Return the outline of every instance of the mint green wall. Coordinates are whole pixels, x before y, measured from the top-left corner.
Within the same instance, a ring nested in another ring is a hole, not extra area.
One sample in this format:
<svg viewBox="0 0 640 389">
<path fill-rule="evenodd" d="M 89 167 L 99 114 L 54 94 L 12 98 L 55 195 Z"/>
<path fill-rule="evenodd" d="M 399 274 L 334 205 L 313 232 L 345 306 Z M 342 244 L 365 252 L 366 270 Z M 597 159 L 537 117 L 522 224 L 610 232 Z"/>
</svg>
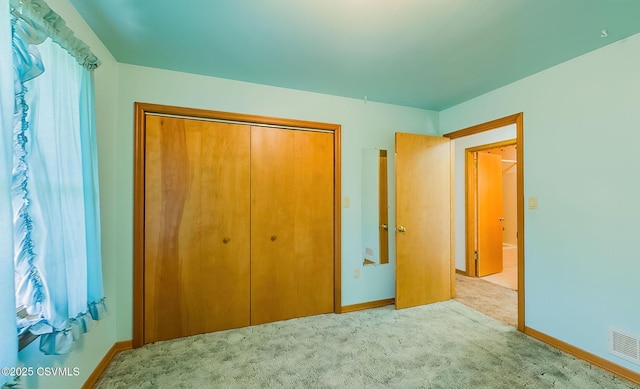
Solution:
<svg viewBox="0 0 640 389">
<path fill-rule="evenodd" d="M 362 245 L 360 197 L 361 189 L 361 149 L 366 148 L 381 148 L 394 151 L 394 131 L 437 134 L 438 114 L 430 111 L 305 92 L 129 65 L 119 64 L 118 69 L 118 118 L 117 137 L 119 158 L 117 164 L 119 193 L 117 203 L 118 237 L 118 300 L 118 339 L 130 339 L 132 335 L 132 197 L 133 111 L 134 101 L 234 112 L 342 124 L 342 197 L 350 197 L 350 208 L 342 208 L 342 303 L 346 305 L 394 297 L 395 291 L 394 258 L 387 265 L 363 267 L 359 278 L 354 279 L 354 269 L 362 267 Z M 389 203 L 394 204 L 395 195 L 391 190 Z M 389 224 L 394 226 L 392 206 Z M 394 183 L 393 168 L 388 182 Z M 391 151 L 389 166 L 394 166 Z M 395 251 L 392 243 L 390 251 Z"/>
<path fill-rule="evenodd" d="M 394 131 L 434 134 L 445 133 L 521 111 L 525 112 L 525 196 L 539 196 L 539 210 L 525 212 L 526 266 L 526 325 L 638 372 L 640 367 L 606 353 L 608 329 L 615 328 L 640 336 L 640 317 L 635 299 L 640 293 L 637 278 L 640 268 L 634 241 L 640 216 L 638 164 L 634 156 L 640 140 L 638 103 L 640 96 L 640 36 L 634 36 L 440 113 L 174 72 L 117 63 L 66 0 L 48 0 L 49 5 L 62 16 L 79 37 L 87 42 L 104 63 L 96 72 L 96 95 L 100 172 L 105 289 L 112 315 L 98 324 L 78 345 L 78 350 L 65 357 L 43 357 L 31 346 L 20 354 L 22 363 L 32 366 L 78 366 L 82 373 L 76 378 L 39 378 L 28 383 L 30 388 L 78 388 L 115 341 L 132 339 L 132 215 L 133 101 L 138 101 L 342 124 L 342 196 L 350 198 L 350 207 L 342 210 L 343 305 L 394 297 L 394 241 L 390 245 L 390 265 L 361 267 L 361 257 L 360 165 L 361 148 L 383 148 L 389 150 L 390 183 L 394 183 Z M 395 197 L 392 184 L 389 192 L 390 225 L 395 225 L 394 211 Z M 361 268 L 361 278 L 353 278 L 353 269 Z"/>
<path fill-rule="evenodd" d="M 525 210 L 525 325 L 639 373 L 640 367 L 608 353 L 608 333 L 613 328 L 640 337 L 640 311 L 638 307 L 640 263 L 637 244 L 640 215 L 640 165 L 637 158 L 640 139 L 640 35 L 636 35 L 446 110 L 440 113 L 441 132 L 445 133 L 519 112 L 524 112 L 524 163 L 525 197 L 538 196 L 538 210 Z"/>
<path fill-rule="evenodd" d="M 45 356 L 38 349 L 38 340 L 19 353 L 19 363 L 25 366 L 38 367 L 79 367 L 79 375 L 75 377 L 30 377 L 24 386 L 30 389 L 55 389 L 80 388 L 116 340 L 117 309 L 115 295 L 116 282 L 119 272 L 115 249 L 119 244 L 116 232 L 119 227 L 115 218 L 115 211 L 119 205 L 115 202 L 120 178 L 115 168 L 115 162 L 118 158 L 115 134 L 117 112 L 115 104 L 117 97 L 117 63 L 111 55 L 93 33 L 67 0 L 47 0 L 47 4 L 64 19 L 77 36 L 86 42 L 103 63 L 95 72 L 97 134 L 98 138 L 101 205 L 102 214 L 103 266 L 105 289 L 110 315 L 96 324 L 92 330 L 76 343 L 76 348 L 72 353 L 62 356 Z"/>
</svg>

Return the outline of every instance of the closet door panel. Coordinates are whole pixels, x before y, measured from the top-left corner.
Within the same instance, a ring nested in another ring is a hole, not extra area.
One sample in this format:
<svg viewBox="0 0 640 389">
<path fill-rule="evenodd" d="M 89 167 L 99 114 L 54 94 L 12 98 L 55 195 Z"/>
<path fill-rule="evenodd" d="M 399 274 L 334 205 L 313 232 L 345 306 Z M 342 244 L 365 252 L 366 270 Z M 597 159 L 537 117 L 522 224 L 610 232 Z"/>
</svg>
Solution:
<svg viewBox="0 0 640 389">
<path fill-rule="evenodd" d="M 252 257 L 251 286 L 251 323 L 258 324 L 324 313 L 333 312 L 334 238 L 333 135 L 328 133 L 289 130 L 259 127 L 252 127 L 251 144 L 251 198 L 252 228 L 251 253 Z"/>
<path fill-rule="evenodd" d="M 250 325 L 250 127 L 194 120 L 149 116 L 146 120 L 145 165 L 145 224 L 144 287 L 145 343 Z"/>
</svg>

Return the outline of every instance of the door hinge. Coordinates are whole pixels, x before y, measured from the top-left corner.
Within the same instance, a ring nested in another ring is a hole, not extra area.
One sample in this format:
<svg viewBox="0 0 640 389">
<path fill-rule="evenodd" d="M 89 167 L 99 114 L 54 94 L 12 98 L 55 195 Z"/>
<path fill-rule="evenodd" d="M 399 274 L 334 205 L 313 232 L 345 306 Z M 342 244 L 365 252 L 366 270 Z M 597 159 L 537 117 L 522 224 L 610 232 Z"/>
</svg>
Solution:
<svg viewBox="0 0 640 389">
<path fill-rule="evenodd" d="M 476 263 L 478 260 L 478 253 L 476 250 L 474 253 L 474 259 Z"/>
</svg>

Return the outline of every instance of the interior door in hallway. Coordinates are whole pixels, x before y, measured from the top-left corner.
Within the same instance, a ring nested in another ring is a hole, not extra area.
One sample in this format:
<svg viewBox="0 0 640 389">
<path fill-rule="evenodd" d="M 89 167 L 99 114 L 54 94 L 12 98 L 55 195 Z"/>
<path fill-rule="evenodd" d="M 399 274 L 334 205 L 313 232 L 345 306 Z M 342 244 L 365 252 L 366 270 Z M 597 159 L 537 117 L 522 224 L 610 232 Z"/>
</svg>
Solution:
<svg viewBox="0 0 640 389">
<path fill-rule="evenodd" d="M 426 304 L 450 299 L 453 270 L 451 266 L 451 167 L 449 139 L 415 134 L 396 133 L 396 309 Z"/>
<path fill-rule="evenodd" d="M 252 127 L 251 140 L 251 206 L 252 222 L 251 245 L 252 260 L 251 271 L 251 324 L 257 324 L 332 312 L 334 305 L 334 134 L 325 132 L 303 131 L 261 127 Z"/>
<path fill-rule="evenodd" d="M 477 151 L 477 205 L 476 209 L 477 215 L 477 273 L 479 277 L 501 272 L 503 268 L 503 250 L 502 243 L 503 239 L 502 220 L 503 214 L 502 205 L 503 201 L 502 180 L 502 156 L 484 151 Z"/>
<path fill-rule="evenodd" d="M 146 116 L 145 156 L 144 303 L 144 343 L 249 325 L 250 271 L 250 126 L 154 116 Z"/>
</svg>

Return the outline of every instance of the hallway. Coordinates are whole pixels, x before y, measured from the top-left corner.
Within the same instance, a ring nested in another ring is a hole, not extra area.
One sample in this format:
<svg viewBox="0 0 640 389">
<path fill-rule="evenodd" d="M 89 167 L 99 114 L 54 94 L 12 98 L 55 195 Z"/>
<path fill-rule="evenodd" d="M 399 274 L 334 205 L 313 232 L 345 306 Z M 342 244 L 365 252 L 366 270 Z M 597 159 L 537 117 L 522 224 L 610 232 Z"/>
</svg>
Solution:
<svg viewBox="0 0 640 389">
<path fill-rule="evenodd" d="M 460 274 L 456 274 L 456 300 L 482 313 L 495 319 L 516 327 L 518 314 L 517 307 L 517 292 L 507 287 L 486 281 L 480 278 L 468 277 Z"/>
<path fill-rule="evenodd" d="M 517 291 L 517 279 L 518 275 L 517 262 L 517 246 L 510 244 L 503 244 L 503 272 L 482 277 L 483 280 Z"/>
</svg>

